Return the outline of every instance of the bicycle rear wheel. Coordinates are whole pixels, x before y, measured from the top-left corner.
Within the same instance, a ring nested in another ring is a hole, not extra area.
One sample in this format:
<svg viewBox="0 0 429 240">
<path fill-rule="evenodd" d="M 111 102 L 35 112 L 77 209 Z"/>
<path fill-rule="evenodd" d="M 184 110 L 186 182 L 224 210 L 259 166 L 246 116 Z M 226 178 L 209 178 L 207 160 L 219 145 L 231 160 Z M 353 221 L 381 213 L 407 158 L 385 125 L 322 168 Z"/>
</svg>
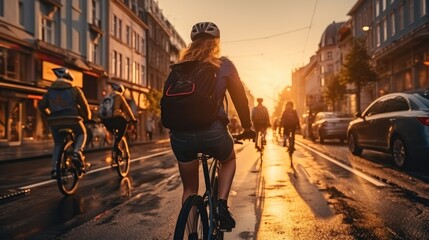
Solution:
<svg viewBox="0 0 429 240">
<path fill-rule="evenodd" d="M 117 164 L 117 171 L 119 176 L 121 177 L 125 177 L 128 175 L 130 168 L 130 157 L 128 153 L 125 150 L 125 144 L 127 144 L 124 140 L 123 138 L 119 143 L 119 149 L 120 149 L 124 150 L 124 154 L 122 155 L 117 153 L 113 154 L 116 156 L 114 158 Z"/>
<path fill-rule="evenodd" d="M 73 156 L 73 142 L 67 142 L 64 146 L 60 156 L 57 162 L 57 182 L 60 192 L 64 195 L 68 196 L 74 194 L 78 186 L 79 178 L 78 174 L 79 174 L 77 169 L 74 165 L 72 160 Z"/>
<path fill-rule="evenodd" d="M 185 201 L 179 214 L 175 229 L 174 236 L 174 240 L 188 240 L 192 239 L 199 240 L 208 240 L 208 219 L 206 209 L 203 198 L 198 195 L 190 195 Z"/>
</svg>

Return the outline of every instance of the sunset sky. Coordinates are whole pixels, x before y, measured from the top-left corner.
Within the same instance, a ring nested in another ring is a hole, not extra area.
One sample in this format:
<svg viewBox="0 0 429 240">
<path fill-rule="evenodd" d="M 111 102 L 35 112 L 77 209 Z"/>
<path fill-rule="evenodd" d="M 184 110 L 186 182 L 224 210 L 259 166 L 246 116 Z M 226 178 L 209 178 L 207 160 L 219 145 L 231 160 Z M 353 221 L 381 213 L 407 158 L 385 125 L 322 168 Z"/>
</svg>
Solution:
<svg viewBox="0 0 429 240">
<path fill-rule="evenodd" d="M 321 36 L 326 27 L 334 21 L 339 22 L 349 20 L 347 13 L 358 0 L 268 0 L 264 1 L 260 0 L 158 0 L 159 6 L 166 18 L 170 21 L 186 43 L 190 43 L 190 31 L 195 22 L 208 21 L 214 22 L 220 28 L 221 36 L 221 54 L 228 57 L 235 63 L 241 78 L 255 97 L 261 97 L 271 113 L 273 110 L 278 93 L 286 86 L 291 84 L 291 74 L 294 69 L 301 67 L 308 63 L 310 58 L 317 50 Z"/>
</svg>

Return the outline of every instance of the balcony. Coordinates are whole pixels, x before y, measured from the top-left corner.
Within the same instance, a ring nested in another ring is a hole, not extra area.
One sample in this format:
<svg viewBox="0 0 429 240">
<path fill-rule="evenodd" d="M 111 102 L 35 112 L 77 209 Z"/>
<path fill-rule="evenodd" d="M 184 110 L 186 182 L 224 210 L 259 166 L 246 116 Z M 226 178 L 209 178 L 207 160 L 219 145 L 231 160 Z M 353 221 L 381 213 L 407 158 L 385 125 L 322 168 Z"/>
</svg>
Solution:
<svg viewBox="0 0 429 240">
<path fill-rule="evenodd" d="M 61 0 L 42 0 L 42 1 L 53 5 L 60 8 L 61 6 L 62 8 L 62 5 Z"/>
<path fill-rule="evenodd" d="M 96 32 L 100 34 L 101 34 L 105 33 L 102 30 L 101 24 L 101 20 L 96 18 L 92 18 L 92 20 L 93 21 L 89 22 L 89 26 L 91 30 Z"/>
</svg>

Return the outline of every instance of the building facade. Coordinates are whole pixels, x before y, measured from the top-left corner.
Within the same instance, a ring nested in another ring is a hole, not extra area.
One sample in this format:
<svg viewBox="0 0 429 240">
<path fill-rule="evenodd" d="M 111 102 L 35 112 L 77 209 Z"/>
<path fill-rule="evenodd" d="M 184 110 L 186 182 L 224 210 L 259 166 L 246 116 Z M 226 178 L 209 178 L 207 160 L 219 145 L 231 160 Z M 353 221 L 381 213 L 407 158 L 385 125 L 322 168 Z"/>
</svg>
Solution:
<svg viewBox="0 0 429 240">
<path fill-rule="evenodd" d="M 428 0 L 408 0 L 404 1 L 382 0 L 359 0 L 348 14 L 351 16 L 353 24 L 352 29 L 354 37 L 366 39 L 369 52 L 372 59 L 372 63 L 378 75 L 378 79 L 373 88 L 373 99 L 391 92 L 396 92 L 429 87 L 429 25 Z"/>
<path fill-rule="evenodd" d="M 23 143 L 46 139 L 50 139 L 50 130 L 45 121 L 41 116 L 37 108 L 37 104 L 46 90 L 56 78 L 51 69 L 57 67 L 68 67 L 76 77 L 74 83 L 83 89 L 86 95 L 95 97 L 98 91 L 97 79 L 104 76 L 104 70 L 96 65 L 87 64 L 90 49 L 86 43 L 90 42 L 90 25 L 91 21 L 89 11 L 91 2 L 76 0 L 61 1 L 57 0 L 36 0 L 32 1 L 10 0 L 7 4 L 7 11 L 5 11 L 6 1 L 0 1 L 0 27 L 3 34 L 0 35 L 0 83 L 0 140 L 0 145 L 19 145 Z M 93 97 L 88 100 L 95 104 L 97 98 Z"/>
<path fill-rule="evenodd" d="M 0 72 L 0 145 L 17 145 L 45 140 L 51 141 L 50 129 L 36 107 L 38 102 L 55 79 L 51 69 L 57 67 L 68 67 L 75 76 L 74 83 L 82 89 L 86 96 L 95 117 L 98 113 L 98 105 L 104 94 L 105 85 L 112 81 L 123 84 L 126 88 L 125 96 L 139 120 L 138 135 L 141 140 L 145 137 L 145 121 L 148 105 L 148 94 L 151 87 L 160 90 L 168 73 L 170 62 L 178 58 L 178 53 L 185 44 L 171 25 L 167 25 L 166 20 L 157 8 L 147 8 L 156 1 L 142 0 L 89 0 L 0 0 Z M 150 30 L 146 20 L 150 9 L 152 16 L 151 24 L 157 30 Z M 152 38 L 150 47 L 148 39 L 149 32 Z M 170 33 L 175 33 L 175 37 L 171 40 Z M 150 70 L 155 77 L 149 78 Z M 169 46 L 174 46 L 175 50 L 171 51 Z M 152 64 L 149 71 L 148 62 Z M 153 59 L 149 60 L 150 55 Z"/>
</svg>

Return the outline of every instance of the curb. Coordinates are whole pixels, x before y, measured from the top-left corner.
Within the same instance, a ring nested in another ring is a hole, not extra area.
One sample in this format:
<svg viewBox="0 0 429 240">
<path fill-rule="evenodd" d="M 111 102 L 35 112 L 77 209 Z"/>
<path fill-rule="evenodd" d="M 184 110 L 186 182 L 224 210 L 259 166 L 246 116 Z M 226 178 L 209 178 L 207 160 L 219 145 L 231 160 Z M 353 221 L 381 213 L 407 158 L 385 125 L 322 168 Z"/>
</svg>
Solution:
<svg viewBox="0 0 429 240">
<path fill-rule="evenodd" d="M 52 156 L 52 154 L 42 154 L 38 155 L 28 156 L 1 160 L 0 158 L 0 165 L 2 164 L 6 164 L 14 162 L 26 161 L 30 160 L 34 160 L 42 158 L 48 158 Z M 129 143 L 129 146 L 144 145 L 153 143 L 155 144 L 159 142 L 166 141 L 168 138 L 164 139 L 161 139 L 153 141 L 149 141 L 139 142 Z M 108 150 L 112 148 L 112 146 L 107 146 L 109 147 L 101 147 L 97 148 L 89 149 L 84 150 L 84 153 L 86 153 L 102 151 Z"/>
</svg>

